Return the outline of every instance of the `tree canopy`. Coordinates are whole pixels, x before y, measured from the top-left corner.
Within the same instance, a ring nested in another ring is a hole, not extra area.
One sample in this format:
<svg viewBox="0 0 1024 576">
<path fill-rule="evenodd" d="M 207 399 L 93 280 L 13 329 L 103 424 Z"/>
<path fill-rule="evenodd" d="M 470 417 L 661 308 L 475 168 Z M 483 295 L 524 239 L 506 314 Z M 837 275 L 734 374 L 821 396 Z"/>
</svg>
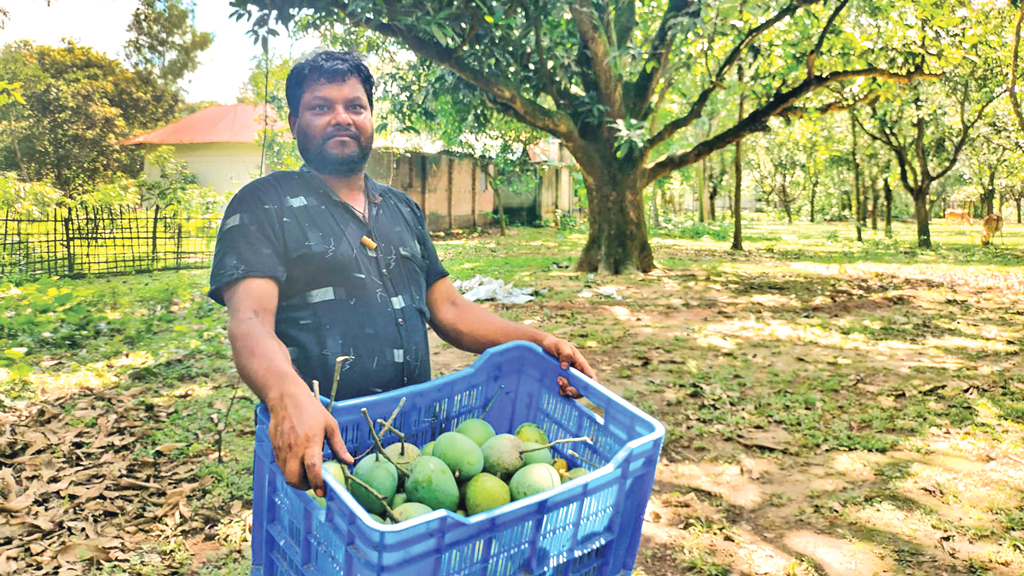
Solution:
<svg viewBox="0 0 1024 576">
<path fill-rule="evenodd" d="M 126 60 L 135 70 L 154 75 L 163 86 L 177 88 L 180 81 L 199 67 L 199 54 L 212 45 L 213 37 L 211 33 L 197 31 L 194 22 L 194 8 L 192 3 L 179 0 L 140 0 L 127 29 L 132 34 L 125 45 Z"/>
<path fill-rule="evenodd" d="M 916 39 L 918 23 L 960 18 L 957 11 L 975 12 L 978 6 L 944 0 L 871 2 L 867 0 L 699 3 L 688 0 L 633 1 L 553 0 L 511 4 L 481 0 L 456 6 L 437 0 L 413 3 L 394 0 L 233 0 L 239 17 L 250 17 L 258 29 L 270 24 L 272 14 L 287 26 L 297 17 L 310 18 L 324 26 L 357 27 L 396 41 L 422 58 L 451 71 L 460 81 L 452 87 L 475 96 L 478 101 L 522 123 L 562 139 L 581 167 L 589 195 L 590 237 L 578 265 L 580 269 L 618 272 L 651 270 L 653 263 L 643 215 L 642 190 L 651 182 L 765 128 L 772 116 L 818 114 L 842 109 L 893 88 L 893 84 L 938 77 L 937 60 L 963 59 L 964 49 L 951 42 L 938 52 L 921 51 Z M 730 109 L 739 92 L 746 93 L 746 115 L 708 126 L 712 112 Z M 741 62 L 747 71 L 744 79 L 734 79 L 731 72 Z"/>
<path fill-rule="evenodd" d="M 0 170 L 15 172 L 28 180 L 49 182 L 70 195 L 82 194 L 89 186 L 107 181 L 119 174 L 137 174 L 141 169 L 141 155 L 135 150 L 117 145 L 137 131 L 155 128 L 171 119 L 181 96 L 159 84 L 153 76 L 135 74 L 116 60 L 70 41 L 59 47 L 41 46 L 25 41 L 4 45 L 0 53 L 0 81 L 18 80 L 23 104 L 13 102 L 0 108 Z"/>
</svg>

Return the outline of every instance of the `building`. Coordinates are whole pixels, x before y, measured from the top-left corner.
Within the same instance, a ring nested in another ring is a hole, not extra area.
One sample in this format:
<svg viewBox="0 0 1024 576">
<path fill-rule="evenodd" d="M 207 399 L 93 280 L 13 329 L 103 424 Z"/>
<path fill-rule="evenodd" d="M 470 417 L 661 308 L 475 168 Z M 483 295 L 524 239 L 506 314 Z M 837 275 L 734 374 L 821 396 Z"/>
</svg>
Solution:
<svg viewBox="0 0 1024 576">
<path fill-rule="evenodd" d="M 473 158 L 441 152 L 435 153 L 419 152 L 399 149 L 401 138 L 393 141 L 377 140 L 366 170 L 375 179 L 406 192 L 423 208 L 430 231 L 471 228 L 488 224 L 494 207 L 494 195 L 482 170 L 482 163 Z M 199 111 L 166 126 L 127 140 L 121 144 L 145 146 L 147 153 L 161 146 L 173 146 L 176 159 L 187 163 L 189 170 L 197 175 L 200 185 L 213 187 L 218 193 L 231 194 L 260 175 L 261 148 L 258 138 L 263 121 L 262 108 L 247 104 L 213 106 Z M 147 159 L 144 172 L 150 179 L 159 179 L 159 172 Z"/>
<path fill-rule="evenodd" d="M 250 104 L 213 105 L 160 128 L 121 142 L 125 145 L 143 145 L 148 153 L 143 173 L 149 178 L 155 180 L 159 178 L 159 170 L 150 164 L 148 154 L 160 146 L 173 146 L 177 160 L 186 162 L 190 171 L 198 177 L 200 185 L 212 187 L 219 193 L 233 193 L 258 176 L 260 171 L 261 149 L 257 139 L 263 121 L 261 109 Z"/>
</svg>

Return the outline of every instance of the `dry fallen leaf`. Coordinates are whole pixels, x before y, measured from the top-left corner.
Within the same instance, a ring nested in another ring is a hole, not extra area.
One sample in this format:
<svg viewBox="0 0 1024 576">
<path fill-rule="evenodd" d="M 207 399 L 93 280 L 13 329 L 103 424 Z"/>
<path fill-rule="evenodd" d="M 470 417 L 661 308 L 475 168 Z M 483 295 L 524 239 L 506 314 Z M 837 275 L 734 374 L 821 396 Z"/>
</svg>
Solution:
<svg viewBox="0 0 1024 576">
<path fill-rule="evenodd" d="M 62 564 L 82 561 L 86 560 L 109 561 L 111 560 L 110 556 L 105 549 L 95 544 L 79 542 L 66 544 L 57 550 L 57 558 Z"/>
<path fill-rule="evenodd" d="M 180 448 L 187 446 L 187 443 L 169 443 L 157 447 L 154 451 L 167 455 L 171 453 Z"/>
</svg>

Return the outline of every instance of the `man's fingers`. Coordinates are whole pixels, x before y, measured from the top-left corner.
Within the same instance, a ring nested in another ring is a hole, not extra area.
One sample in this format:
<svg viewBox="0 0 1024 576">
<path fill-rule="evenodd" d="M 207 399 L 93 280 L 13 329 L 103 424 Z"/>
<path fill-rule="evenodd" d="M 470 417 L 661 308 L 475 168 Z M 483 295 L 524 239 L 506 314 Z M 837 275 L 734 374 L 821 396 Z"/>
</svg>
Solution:
<svg viewBox="0 0 1024 576">
<path fill-rule="evenodd" d="M 342 438 L 336 421 L 332 420 L 328 424 L 325 430 L 327 443 L 333 454 L 334 458 L 346 464 L 351 464 L 355 461 L 348 451 Z"/>
<path fill-rule="evenodd" d="M 309 489 L 309 486 L 299 453 L 295 453 L 291 458 L 287 457 L 283 463 L 281 458 L 277 458 L 277 465 L 281 468 L 287 484 L 295 488 L 304 490 Z"/>
<path fill-rule="evenodd" d="M 589 377 L 596 380 L 596 373 L 592 367 L 589 364 L 583 355 L 577 350 L 576 351 L 577 360 L 574 363 L 575 367 Z"/>
<path fill-rule="evenodd" d="M 303 457 L 303 464 L 307 480 L 309 485 L 319 497 L 325 497 L 325 488 L 322 473 L 322 448 L 318 448 L 314 446 L 309 446 Z"/>
</svg>

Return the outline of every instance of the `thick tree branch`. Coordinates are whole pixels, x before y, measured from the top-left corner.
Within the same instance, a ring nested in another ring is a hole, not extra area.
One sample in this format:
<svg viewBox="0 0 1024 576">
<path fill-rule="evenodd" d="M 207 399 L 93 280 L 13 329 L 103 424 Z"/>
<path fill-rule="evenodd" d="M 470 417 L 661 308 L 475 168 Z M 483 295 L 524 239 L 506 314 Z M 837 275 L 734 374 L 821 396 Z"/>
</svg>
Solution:
<svg viewBox="0 0 1024 576">
<path fill-rule="evenodd" d="M 611 118 L 621 119 L 625 117 L 625 113 L 622 92 L 622 85 L 619 81 L 615 72 L 607 36 L 599 24 L 596 11 L 591 0 L 577 0 L 576 4 L 569 7 L 582 39 L 590 53 L 591 65 L 598 88 L 600 102 L 608 109 L 607 115 Z"/>
<path fill-rule="evenodd" d="M 871 77 L 890 80 L 906 84 L 915 79 L 940 77 L 940 75 L 928 74 L 918 71 L 906 75 L 902 75 L 876 68 L 832 72 L 824 75 L 808 78 L 789 90 L 777 92 L 774 97 L 731 128 L 698 144 L 688 151 L 666 155 L 645 166 L 645 176 L 641 181 L 644 186 L 668 173 L 699 161 L 714 152 L 740 140 L 749 134 L 767 129 L 767 121 L 789 107 L 800 98 L 820 88 L 845 80 L 863 77 Z"/>
<path fill-rule="evenodd" d="M 400 40 L 413 52 L 442 66 L 489 94 L 516 112 L 518 121 L 549 133 L 564 140 L 578 138 L 577 129 L 569 116 L 562 112 L 546 108 L 535 101 L 524 96 L 512 81 L 472 68 L 457 58 L 456 51 L 411 33 L 400 27 L 375 20 L 368 20 L 355 17 L 349 19 L 353 24 L 370 29 L 384 36 Z M 388 7 L 392 10 L 396 9 L 395 3 L 389 3 Z"/>
<path fill-rule="evenodd" d="M 778 12 L 772 17 L 749 31 L 740 43 L 735 46 L 719 67 L 709 86 L 701 92 L 691 106 L 687 114 L 670 122 L 649 139 L 642 151 L 643 158 L 647 158 L 655 147 L 671 138 L 675 133 L 688 126 L 701 117 L 705 106 L 715 91 L 723 85 L 726 75 L 739 59 L 742 54 L 756 38 L 772 27 L 796 12 L 799 8 L 813 4 L 822 0 L 797 0 Z M 813 81 L 814 76 L 807 79 Z"/>
<path fill-rule="evenodd" d="M 814 47 L 807 57 L 807 77 L 814 77 L 814 67 L 817 59 L 820 53 L 829 30 L 850 0 L 842 0 L 833 11 L 822 30 Z"/>
<path fill-rule="evenodd" d="M 861 131 L 871 138 L 881 143 L 890 149 L 896 157 L 900 170 L 901 182 L 907 191 L 913 194 L 917 187 L 918 178 L 916 172 L 910 163 L 905 150 L 902 144 L 894 133 L 887 131 L 884 127 L 880 127 L 879 132 L 875 133 L 867 129 L 856 114 L 853 114 L 854 121 Z M 878 111 L 873 109 L 875 117 Z M 913 184 L 911 181 L 911 176 L 913 179 Z"/>
<path fill-rule="evenodd" d="M 643 118 L 655 92 L 657 84 L 664 74 L 676 35 L 673 27 L 678 19 L 686 13 L 696 11 L 699 17 L 700 5 L 694 3 L 690 0 L 670 0 L 651 44 L 650 52 L 640 73 L 632 87 L 632 97 L 628 107 L 632 116 L 639 118 Z"/>
<path fill-rule="evenodd" d="M 963 97 L 964 99 L 961 103 L 961 134 L 954 148 L 953 154 L 947 166 L 934 176 L 932 179 L 937 180 L 943 177 L 955 167 L 960 154 L 968 142 L 970 133 L 982 118 L 987 107 L 997 100 L 1001 93 L 1001 91 L 982 105 L 972 119 L 968 122 L 966 118 L 965 106 L 969 91 L 968 87 L 965 85 Z"/>
<path fill-rule="evenodd" d="M 849 110 L 860 104 L 871 101 L 877 97 L 877 91 L 871 91 L 851 101 L 838 100 L 827 104 L 815 107 L 805 107 L 791 106 L 778 114 L 781 117 L 790 120 L 794 120 L 802 118 L 812 113 L 817 116 L 822 116 Z"/>
</svg>

